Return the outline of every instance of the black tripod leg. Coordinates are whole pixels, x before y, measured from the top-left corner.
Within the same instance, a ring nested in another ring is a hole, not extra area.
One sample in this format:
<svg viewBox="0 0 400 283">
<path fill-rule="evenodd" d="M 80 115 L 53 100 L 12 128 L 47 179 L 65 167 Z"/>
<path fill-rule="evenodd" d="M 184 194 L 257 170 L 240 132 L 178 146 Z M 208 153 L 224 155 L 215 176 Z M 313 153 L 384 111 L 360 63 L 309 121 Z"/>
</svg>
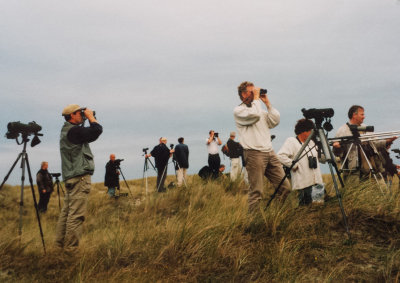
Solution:
<svg viewBox="0 0 400 283">
<path fill-rule="evenodd" d="M 61 212 L 61 206 L 60 197 L 60 193 L 59 182 L 56 181 L 56 182 L 53 187 L 53 188 L 57 186 L 57 192 L 58 198 L 59 208 Z"/>
<path fill-rule="evenodd" d="M 286 173 L 272 195 L 271 196 L 271 197 L 266 206 L 267 209 L 274 198 L 275 198 L 282 185 L 289 175 L 290 174 L 290 170 L 288 170 L 288 173 Z M 291 169 L 293 166 L 293 165 L 289 168 Z"/>
<path fill-rule="evenodd" d="M 161 176 L 160 181 L 157 187 L 157 192 L 160 192 L 160 185 L 164 185 L 163 178 L 164 180 L 164 175 L 165 175 L 167 170 L 168 164 L 164 167 L 164 168 L 163 172 Z"/>
<path fill-rule="evenodd" d="M 346 232 L 348 235 L 349 240 L 351 240 L 351 236 L 348 225 L 346 213 L 345 213 L 343 205 L 340 191 L 339 191 L 335 176 L 332 167 L 333 167 L 331 163 L 329 163 L 329 166 L 331 175 L 336 193 L 341 211 L 345 227 L 346 231 Z"/>
<path fill-rule="evenodd" d="M 148 177 L 144 175 L 146 175 L 146 172 L 148 168 L 147 162 L 147 158 L 145 158 L 143 169 L 143 175 L 142 182 L 142 186 L 144 185 L 145 177 L 147 178 Z"/>
<path fill-rule="evenodd" d="M 121 177 L 122 176 L 126 186 L 127 186 L 128 189 L 130 193 L 131 198 L 132 196 L 132 194 L 129 186 L 123 174 L 121 169 L 119 167 L 119 172 L 121 173 Z"/>
<path fill-rule="evenodd" d="M 1 185 L 0 186 L 0 190 L 1 190 L 4 184 L 8 179 L 15 166 L 18 162 L 22 155 L 22 153 L 20 153 L 14 163 L 5 177 Z"/>
<path fill-rule="evenodd" d="M 25 153 L 26 164 L 29 178 L 30 185 L 32 193 L 34 203 L 34 207 L 35 207 L 38 224 L 42 241 L 43 248 L 44 250 L 44 254 L 46 254 L 46 250 L 45 245 L 43 232 L 41 224 L 39 212 L 38 210 L 36 198 L 34 190 L 32 177 L 27 153 Z"/>
<path fill-rule="evenodd" d="M 326 135 L 325 134 L 323 129 L 321 128 L 322 129 L 318 129 L 319 138 L 321 143 L 322 149 L 325 156 L 329 165 L 331 177 L 333 181 L 334 186 L 338 200 L 341 211 L 343 217 L 343 221 L 345 226 L 346 232 L 348 236 L 349 240 L 351 240 L 351 236 L 348 225 L 347 218 L 346 214 L 345 213 L 343 205 L 340 191 L 339 191 L 337 182 L 334 174 L 333 167 L 337 170 L 337 166 L 332 152 L 329 146 Z M 338 172 L 338 171 L 335 172 L 339 175 L 339 179 L 343 187 L 344 187 L 343 181 L 340 176 Z"/>
<path fill-rule="evenodd" d="M 333 153 L 330 147 L 328 145 L 328 151 L 330 156 L 329 156 L 332 161 L 330 164 L 332 165 L 335 170 L 336 174 L 338 178 L 342 188 L 344 188 L 344 182 L 339 170 L 339 169 L 335 161 L 335 158 Z M 334 175 L 332 175 L 332 180 L 334 177 Z"/>
</svg>

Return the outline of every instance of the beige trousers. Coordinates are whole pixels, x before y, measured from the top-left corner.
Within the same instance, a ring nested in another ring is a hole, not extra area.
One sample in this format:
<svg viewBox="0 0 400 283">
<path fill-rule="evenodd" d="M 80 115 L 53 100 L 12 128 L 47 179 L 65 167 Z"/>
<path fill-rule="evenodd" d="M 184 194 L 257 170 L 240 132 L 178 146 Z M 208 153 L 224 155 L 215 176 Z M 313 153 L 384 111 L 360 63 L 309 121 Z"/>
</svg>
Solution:
<svg viewBox="0 0 400 283">
<path fill-rule="evenodd" d="M 244 150 L 244 155 L 250 187 L 248 196 L 249 210 L 252 211 L 257 208 L 261 199 L 262 199 L 264 187 L 264 175 L 270 181 L 275 190 L 285 175 L 283 168 L 274 151 L 267 152 L 263 152 L 255 150 Z M 277 194 L 277 198 L 284 201 L 290 192 L 291 187 L 287 178 L 286 178 Z"/>
<path fill-rule="evenodd" d="M 65 189 L 66 189 L 63 207 L 59 217 L 56 229 L 56 245 L 60 247 L 67 247 L 65 248 L 78 247 L 82 232 L 82 225 L 85 219 L 85 215 L 87 207 L 87 202 L 91 187 L 91 175 L 85 175 L 83 176 L 75 177 L 70 179 L 65 182 Z"/>
<path fill-rule="evenodd" d="M 187 173 L 186 175 L 187 169 L 185 168 L 181 168 L 176 171 L 177 173 L 177 186 L 180 187 L 181 187 L 184 182 L 184 179 L 186 182 L 187 178 Z"/>
<path fill-rule="evenodd" d="M 231 158 L 231 164 L 230 177 L 231 181 L 234 181 L 240 176 L 242 168 L 241 163 L 241 162 L 240 158 Z"/>
</svg>

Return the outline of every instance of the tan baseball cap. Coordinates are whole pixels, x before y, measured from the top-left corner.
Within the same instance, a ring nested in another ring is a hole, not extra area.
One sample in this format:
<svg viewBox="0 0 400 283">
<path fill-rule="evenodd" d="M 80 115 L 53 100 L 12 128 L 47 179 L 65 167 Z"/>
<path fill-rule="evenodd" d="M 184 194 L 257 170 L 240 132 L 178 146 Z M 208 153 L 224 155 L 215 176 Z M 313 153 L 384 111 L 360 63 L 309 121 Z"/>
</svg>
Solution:
<svg viewBox="0 0 400 283">
<path fill-rule="evenodd" d="M 234 132 L 230 132 L 230 136 L 236 136 L 236 133 Z"/>
<path fill-rule="evenodd" d="M 67 106 L 63 109 L 62 114 L 62 116 L 69 115 L 83 108 L 76 104 L 71 104 Z"/>
<path fill-rule="evenodd" d="M 163 141 L 167 141 L 167 138 L 165 137 L 161 137 L 160 140 Z"/>
</svg>

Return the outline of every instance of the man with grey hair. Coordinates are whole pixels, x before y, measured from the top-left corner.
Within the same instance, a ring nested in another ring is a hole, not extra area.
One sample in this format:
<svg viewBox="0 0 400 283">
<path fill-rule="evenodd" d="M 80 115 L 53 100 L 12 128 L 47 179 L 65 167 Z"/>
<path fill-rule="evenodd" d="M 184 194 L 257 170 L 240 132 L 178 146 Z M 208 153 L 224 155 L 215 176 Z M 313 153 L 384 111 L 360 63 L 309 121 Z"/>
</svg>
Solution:
<svg viewBox="0 0 400 283">
<path fill-rule="evenodd" d="M 53 186 L 52 177 L 48 171 L 48 162 L 44 161 L 41 164 L 41 168 L 37 173 L 36 177 L 36 181 L 39 193 L 40 199 L 39 198 L 38 208 L 39 212 L 45 213 L 47 210 L 48 203 L 52 192 L 53 190 Z"/>
<path fill-rule="evenodd" d="M 256 210 L 262 198 L 264 186 L 262 181 L 265 175 L 276 189 L 285 174 L 281 164 L 272 147 L 270 129 L 276 127 L 280 121 L 280 114 L 271 104 L 266 94 L 260 95 L 260 88 L 255 87 L 253 83 L 245 81 L 238 86 L 238 93 L 242 103 L 234 109 L 234 117 L 239 135 L 239 139 L 244 151 L 244 157 L 250 186 L 248 199 L 250 212 Z M 286 178 L 277 194 L 279 200 L 283 202 L 286 198 L 290 191 L 290 183 Z M 262 102 L 266 107 L 268 112 L 262 109 Z"/>
<path fill-rule="evenodd" d="M 343 176 L 346 183 L 352 184 L 356 184 L 361 180 L 367 179 L 372 171 L 373 172 L 380 175 L 384 170 L 379 152 L 379 150 L 386 150 L 386 146 L 391 145 L 397 137 L 392 137 L 383 140 L 364 142 L 359 145 L 361 146 L 356 146 L 356 143 L 346 143 L 342 144 L 339 142 L 333 142 L 333 153 L 340 158 L 343 165 Z M 365 112 L 363 107 L 359 105 L 354 105 L 349 108 L 348 113 L 349 121 L 338 129 L 335 137 L 353 136 L 353 131 L 351 127 L 366 126 L 363 122 L 365 118 Z M 366 132 L 359 132 L 360 135 Z"/>
<path fill-rule="evenodd" d="M 93 111 L 75 104 L 71 104 L 64 108 L 62 115 L 66 121 L 62 127 L 60 139 L 60 149 L 62 165 L 62 175 L 66 189 L 64 201 L 64 205 L 59 217 L 56 229 L 56 245 L 61 248 L 66 248 L 75 251 L 78 246 L 82 231 L 82 225 L 85 219 L 88 197 L 91 187 L 91 176 L 94 172 L 94 157 L 90 149 L 89 144 L 97 139 L 102 132 L 102 126 L 99 124 L 94 116 Z M 90 126 L 86 127 L 80 126 L 84 122 L 84 118 L 88 119 Z"/>
<path fill-rule="evenodd" d="M 242 170 L 242 166 L 240 158 L 242 157 L 243 152 L 243 148 L 239 143 L 235 141 L 236 133 L 231 131 L 230 136 L 230 137 L 226 144 L 226 150 L 224 153 L 230 158 L 231 164 L 230 177 L 231 181 L 235 181 L 240 175 Z"/>
</svg>

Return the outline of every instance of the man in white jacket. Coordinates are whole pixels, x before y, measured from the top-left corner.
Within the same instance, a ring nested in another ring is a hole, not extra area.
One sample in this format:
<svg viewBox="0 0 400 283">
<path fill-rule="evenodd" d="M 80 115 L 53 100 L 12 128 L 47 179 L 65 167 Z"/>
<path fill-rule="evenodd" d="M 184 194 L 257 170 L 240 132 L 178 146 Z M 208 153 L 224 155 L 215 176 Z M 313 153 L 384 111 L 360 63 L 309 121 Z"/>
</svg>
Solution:
<svg viewBox="0 0 400 283">
<path fill-rule="evenodd" d="M 307 205 L 312 203 L 312 187 L 323 184 L 321 173 L 318 160 L 318 153 L 314 143 L 311 139 L 309 143 L 305 148 L 304 151 L 300 156 L 301 157 L 291 170 L 291 178 L 292 190 L 297 190 L 299 193 L 299 205 Z M 284 166 L 289 167 L 291 166 L 295 156 L 297 155 L 300 149 L 311 133 L 311 131 L 314 127 L 313 121 L 305 119 L 300 119 L 295 126 L 295 131 L 296 137 L 288 137 L 278 153 L 278 157 L 280 161 Z"/>
<path fill-rule="evenodd" d="M 246 166 L 250 186 L 248 199 L 250 212 L 256 210 L 262 197 L 264 188 L 263 179 L 265 175 L 273 185 L 276 188 L 285 175 L 282 166 L 277 157 L 272 147 L 270 129 L 278 125 L 280 121 L 280 114 L 271 104 L 266 94 L 260 96 L 260 88 L 255 87 L 253 83 L 247 81 L 240 84 L 238 88 L 238 93 L 242 103 L 234 109 L 234 117 L 238 132 L 240 143 L 244 149 L 243 154 Z M 283 202 L 286 198 L 290 191 L 290 184 L 288 180 L 285 180 L 277 194 L 278 198 Z M 263 110 L 262 103 L 264 103 L 268 111 Z"/>
</svg>

